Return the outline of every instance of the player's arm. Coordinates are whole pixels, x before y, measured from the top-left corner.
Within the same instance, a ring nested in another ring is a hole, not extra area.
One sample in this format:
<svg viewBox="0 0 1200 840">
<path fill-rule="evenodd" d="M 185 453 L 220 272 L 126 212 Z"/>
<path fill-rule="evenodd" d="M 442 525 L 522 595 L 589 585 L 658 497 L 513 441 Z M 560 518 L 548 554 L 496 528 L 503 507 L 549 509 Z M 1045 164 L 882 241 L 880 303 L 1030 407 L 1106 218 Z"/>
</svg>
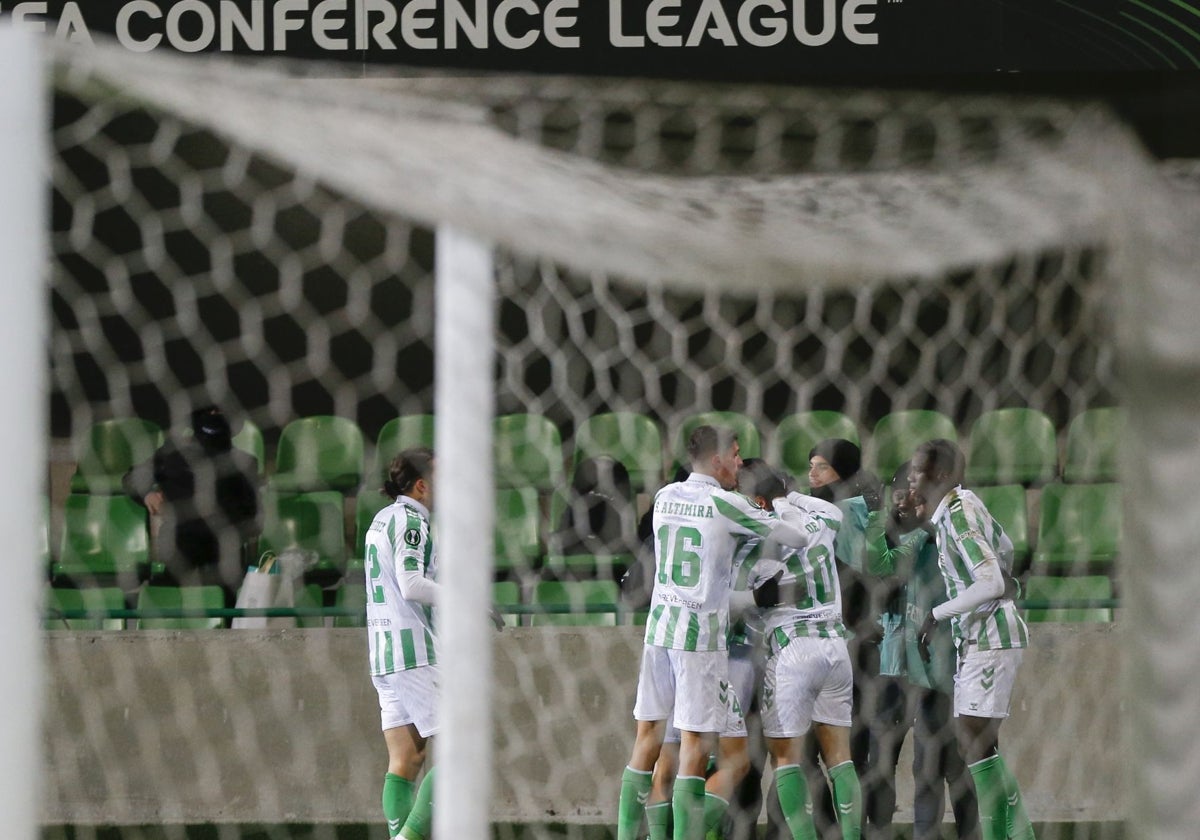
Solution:
<svg viewBox="0 0 1200 840">
<path fill-rule="evenodd" d="M 881 515 L 873 512 L 869 518 L 866 536 L 866 569 L 872 575 L 883 577 L 897 575 L 905 578 L 910 575 L 916 556 L 931 537 L 925 530 L 919 529 L 901 536 L 898 543 L 893 543 L 888 536 Z"/>
<path fill-rule="evenodd" d="M 930 616 L 937 620 L 968 613 L 989 602 L 1003 597 L 1005 586 L 1000 560 L 988 542 L 984 538 L 976 512 L 965 506 L 959 511 L 951 511 L 946 528 L 947 541 L 971 567 L 974 580 L 970 586 L 953 598 L 935 607 Z"/>
<path fill-rule="evenodd" d="M 406 520 L 393 536 L 393 550 L 397 565 L 396 576 L 401 596 L 408 601 L 434 606 L 438 603 L 442 587 L 427 575 L 428 564 L 426 559 L 430 552 L 428 523 L 409 513 Z"/>
<path fill-rule="evenodd" d="M 783 547 L 802 548 L 808 544 L 807 533 L 773 516 L 744 497 L 734 493 L 722 493 L 714 496 L 714 506 L 718 514 L 730 522 L 735 533 L 747 536 L 763 538 L 761 556 L 771 559 L 777 559 L 781 556 Z"/>
</svg>

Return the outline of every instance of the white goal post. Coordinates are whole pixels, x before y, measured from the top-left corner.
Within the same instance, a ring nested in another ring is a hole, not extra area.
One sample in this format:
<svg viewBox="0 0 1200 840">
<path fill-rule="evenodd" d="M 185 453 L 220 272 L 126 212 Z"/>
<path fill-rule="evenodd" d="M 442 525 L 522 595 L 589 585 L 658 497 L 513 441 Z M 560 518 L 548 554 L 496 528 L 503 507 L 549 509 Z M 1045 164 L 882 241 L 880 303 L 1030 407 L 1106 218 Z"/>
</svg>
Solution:
<svg viewBox="0 0 1200 840">
<path fill-rule="evenodd" d="M 1188 504 L 1200 495 L 1200 329 L 1200 218 L 1194 193 L 1161 176 L 1128 130 L 1100 106 L 1024 99 L 621 83 L 606 87 L 574 80 L 420 78 L 385 80 L 305 78 L 293 67 L 122 52 L 103 43 L 93 48 L 46 46 L 53 88 L 81 105 L 58 133 L 59 151 L 100 159 L 108 180 L 98 187 L 62 163 L 59 240 L 85 279 L 67 276 L 55 304 L 67 311 L 74 291 L 86 300 L 60 320 L 107 325 L 124 317 L 134 271 L 177 278 L 171 318 L 147 317 L 130 330 L 155 349 L 218 331 L 195 312 L 218 297 L 242 320 L 242 333 L 217 337 L 197 368 L 253 367 L 277 325 L 294 316 L 302 352 L 265 363 L 259 415 L 281 425 L 293 415 L 290 394 L 327 376 L 330 403 L 340 409 L 394 388 L 398 354 L 432 335 L 437 448 L 437 530 L 445 578 L 443 707 L 436 831 L 439 836 L 479 840 L 489 836 L 493 718 L 491 601 L 494 413 L 541 412 L 574 421 L 605 409 L 647 407 L 669 427 L 718 392 L 772 420 L 837 393 L 851 415 L 926 404 L 971 416 L 1020 396 L 1065 416 L 1115 390 L 1130 412 L 1123 452 L 1126 527 L 1122 571 L 1125 700 L 1133 771 L 1129 831 L 1149 840 L 1183 837 L 1200 821 L 1200 743 L 1191 738 L 1200 675 L 1191 662 L 1200 632 L 1199 519 Z M 14 316 L 7 357 L 29 395 L 9 454 L 14 476 L 4 517 L 15 553 L 24 558 L 41 463 L 43 332 L 32 317 Z M 3 253 L 15 276 L 38 277 L 41 206 L 29 165 L 6 170 L 5 210 Z M 395 325 L 375 317 L 374 272 L 424 279 L 426 245 L 416 229 L 435 231 L 433 322 Z M 77 358 L 122 356 L 82 326 L 51 348 L 54 384 L 70 398 L 96 403 Z M 5 160 L 38 160 L 28 142 L 44 122 L 18 67 L 4 74 L 3 112 L 23 115 L 0 132 Z M 129 205 L 142 241 L 132 259 L 107 243 L 90 250 L 88 219 Z M 355 263 L 337 236 L 363 208 L 397 225 L 376 252 Z M 161 359 L 119 360 L 106 401 L 132 415 L 134 385 L 173 374 Z M 150 113 L 168 122 L 131 155 L 106 130 L 110 122 Z M 178 167 L 175 206 L 160 211 L 133 186 L 146 169 Z M 341 371 L 335 344 L 358 329 L 385 347 L 364 370 Z M 350 281 L 334 318 L 304 295 L 330 265 Z M 281 291 L 267 295 L 231 267 L 249 251 L 269 255 Z M 527 114 L 556 115 L 569 106 L 573 148 L 547 148 L 525 135 L 552 134 L 547 119 L 529 128 Z M 171 236 L 209 237 L 203 273 L 182 266 Z M 721 143 L 746 122 L 753 171 L 731 168 Z M 193 130 L 215 138 L 220 153 L 182 166 L 177 149 Z M 333 219 L 334 233 L 285 249 L 280 244 L 314 217 Z M 214 385 L 183 377 L 165 401 L 174 413 Z M 228 200 L 245 223 L 225 231 L 204 213 L 215 200 Z M 34 645 L 28 612 L 8 611 L 9 638 Z M 15 64 L 33 48 L 0 40 L 0 65 Z M 604 133 L 631 136 L 625 158 L 601 144 Z M 35 735 L 16 714 L 4 716 L 17 741 Z M 98 276 L 113 287 L 112 299 L 86 296 Z M 242 184 L 255 166 L 269 171 L 251 193 Z M 24 297 L 3 308 L 6 314 L 37 309 Z M 23 659 L 10 672 L 37 676 L 37 666 Z M 617 768 L 588 768 L 607 786 Z M 1044 308 L 1028 302 L 1036 291 L 1053 298 Z M 497 312 L 520 327 L 497 329 Z M 14 798 L 11 815 L 31 806 Z"/>
</svg>

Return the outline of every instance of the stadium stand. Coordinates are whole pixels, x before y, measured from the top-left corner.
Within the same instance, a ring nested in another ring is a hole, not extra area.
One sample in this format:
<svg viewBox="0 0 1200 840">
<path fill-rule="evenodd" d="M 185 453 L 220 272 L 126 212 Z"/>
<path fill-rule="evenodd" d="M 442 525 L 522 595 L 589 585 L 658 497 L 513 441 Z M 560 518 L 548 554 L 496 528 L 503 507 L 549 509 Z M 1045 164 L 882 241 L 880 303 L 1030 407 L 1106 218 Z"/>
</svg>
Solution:
<svg viewBox="0 0 1200 840">
<path fill-rule="evenodd" d="M 1053 480 L 1057 474 L 1058 451 L 1056 434 L 1053 423 L 1047 415 L 1038 410 L 1025 408 L 1005 408 L 983 413 L 972 425 L 965 452 L 967 459 L 966 483 L 973 485 L 1001 485 L 1006 484 L 1041 485 Z"/>
<path fill-rule="evenodd" d="M 362 434 L 355 422 L 346 418 L 324 415 L 295 419 L 283 427 L 277 446 L 275 458 L 275 470 L 269 481 L 269 487 L 280 493 L 298 493 L 327 490 L 349 493 L 359 486 L 362 479 L 364 456 L 364 446 Z"/>
<path fill-rule="evenodd" d="M 123 492 L 121 482 L 123 475 L 133 466 L 150 458 L 163 441 L 163 431 L 156 423 L 138 418 L 114 418 L 92 424 L 77 455 L 76 471 L 71 480 L 70 488 L 72 493 L 119 494 Z"/>
<path fill-rule="evenodd" d="M 818 441 L 832 438 L 848 440 L 861 447 L 861 438 L 857 423 L 850 417 L 840 412 L 816 410 L 796 413 L 783 418 L 773 435 L 770 458 L 771 462 L 783 468 L 806 484 L 809 465 L 809 454 Z"/>
</svg>

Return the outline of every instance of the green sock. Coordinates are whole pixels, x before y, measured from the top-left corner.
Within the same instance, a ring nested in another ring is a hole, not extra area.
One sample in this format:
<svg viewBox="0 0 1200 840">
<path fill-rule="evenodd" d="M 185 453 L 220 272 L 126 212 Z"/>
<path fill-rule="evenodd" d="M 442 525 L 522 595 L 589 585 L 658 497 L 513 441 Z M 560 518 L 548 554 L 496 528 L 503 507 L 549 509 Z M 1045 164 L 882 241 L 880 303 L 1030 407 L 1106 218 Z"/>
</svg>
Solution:
<svg viewBox="0 0 1200 840">
<path fill-rule="evenodd" d="M 1006 828 L 1008 840 L 1036 840 L 1032 825 L 1027 813 L 1016 778 L 1008 767 L 1002 756 L 996 755 L 1003 775 L 1004 790 L 1007 802 L 1008 818 Z"/>
<path fill-rule="evenodd" d="M 846 761 L 830 769 L 829 774 L 833 789 L 833 797 L 837 811 L 837 816 L 843 840 L 857 840 L 861 837 L 863 806 L 860 782 L 853 762 Z"/>
<path fill-rule="evenodd" d="M 1008 816 L 1008 801 L 1004 783 L 1004 773 L 1001 759 L 997 754 L 968 767 L 975 784 L 979 815 L 979 821 L 982 840 L 1006 840 Z"/>
<path fill-rule="evenodd" d="M 704 801 L 704 819 L 706 840 L 715 840 L 720 837 L 720 823 L 729 805 L 728 801 L 706 790 Z"/>
<path fill-rule="evenodd" d="M 436 768 L 434 767 L 427 772 L 419 788 L 412 807 L 400 835 L 404 840 L 427 840 L 431 833 L 433 810 L 433 794 L 434 780 Z"/>
<path fill-rule="evenodd" d="M 698 777 L 678 777 L 674 785 L 672 803 L 672 814 L 674 822 L 673 840 L 704 840 L 705 779 Z"/>
<path fill-rule="evenodd" d="M 627 766 L 623 771 L 619 798 L 617 840 L 636 840 L 645 810 L 645 803 L 651 789 L 652 771 L 637 771 Z"/>
<path fill-rule="evenodd" d="M 671 804 L 668 800 L 645 807 L 645 814 L 648 827 L 650 840 L 668 840 L 668 833 L 671 815 Z"/>
<path fill-rule="evenodd" d="M 816 832 L 812 817 L 806 780 L 799 767 L 795 765 L 786 765 L 775 770 L 775 782 L 778 793 L 781 809 L 794 840 L 817 840 Z"/>
<path fill-rule="evenodd" d="M 382 796 L 382 806 L 384 815 L 387 822 L 389 839 L 397 837 L 411 809 L 413 801 L 413 783 L 409 780 L 395 774 L 387 773 L 384 782 Z"/>
</svg>

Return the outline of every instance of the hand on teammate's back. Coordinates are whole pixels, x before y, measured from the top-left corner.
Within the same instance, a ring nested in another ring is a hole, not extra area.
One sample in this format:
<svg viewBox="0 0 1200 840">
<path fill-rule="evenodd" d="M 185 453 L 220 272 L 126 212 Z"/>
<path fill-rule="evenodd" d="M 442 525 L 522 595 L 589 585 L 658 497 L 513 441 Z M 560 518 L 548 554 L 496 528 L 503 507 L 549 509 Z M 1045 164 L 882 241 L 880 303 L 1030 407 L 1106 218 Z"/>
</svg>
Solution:
<svg viewBox="0 0 1200 840">
<path fill-rule="evenodd" d="M 776 606 L 780 603 L 780 580 L 784 571 L 781 570 L 772 577 L 753 590 L 754 600 L 757 607 L 764 608 Z"/>
</svg>

